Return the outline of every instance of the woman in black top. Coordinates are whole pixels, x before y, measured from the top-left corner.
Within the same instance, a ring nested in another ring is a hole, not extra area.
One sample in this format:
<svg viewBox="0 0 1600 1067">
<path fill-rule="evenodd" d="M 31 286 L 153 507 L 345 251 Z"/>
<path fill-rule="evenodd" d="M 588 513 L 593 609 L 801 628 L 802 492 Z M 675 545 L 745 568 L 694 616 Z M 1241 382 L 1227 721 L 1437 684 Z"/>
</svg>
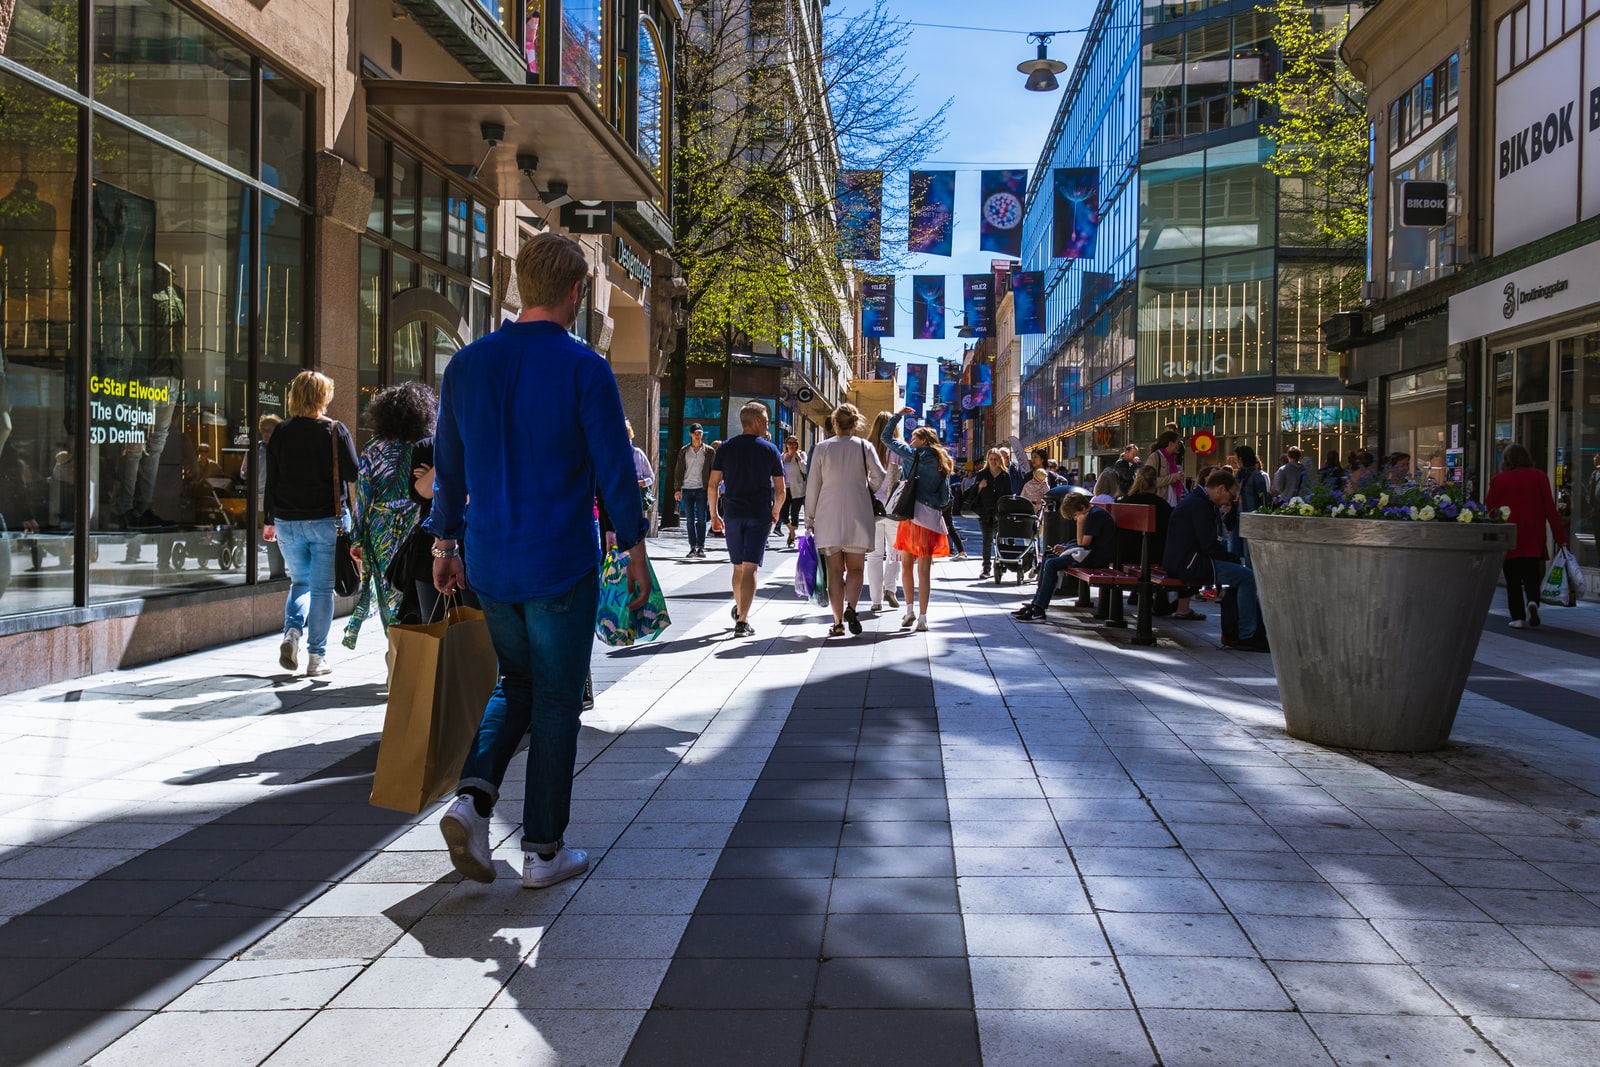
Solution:
<svg viewBox="0 0 1600 1067">
<path fill-rule="evenodd" d="M 332 673 L 325 659 L 327 637 L 333 617 L 335 543 L 342 520 L 339 501 L 353 500 L 352 485 L 358 478 L 358 460 L 352 437 L 344 425 L 324 415 L 334 393 L 334 381 L 318 372 L 304 371 L 290 385 L 288 399 L 289 418 L 278 425 L 267 445 L 263 503 L 264 539 L 278 542 L 291 582 L 285 610 L 284 636 L 280 646 L 280 664 L 285 670 L 298 671 L 299 639 L 306 638 L 308 677 Z"/>
<path fill-rule="evenodd" d="M 994 550 L 997 519 L 997 507 L 999 499 L 1013 494 L 1011 474 L 999 449 L 991 449 L 987 454 L 985 466 L 977 473 L 967 491 L 967 497 L 978 513 L 983 540 L 982 569 L 979 580 L 990 578 Z"/>
</svg>

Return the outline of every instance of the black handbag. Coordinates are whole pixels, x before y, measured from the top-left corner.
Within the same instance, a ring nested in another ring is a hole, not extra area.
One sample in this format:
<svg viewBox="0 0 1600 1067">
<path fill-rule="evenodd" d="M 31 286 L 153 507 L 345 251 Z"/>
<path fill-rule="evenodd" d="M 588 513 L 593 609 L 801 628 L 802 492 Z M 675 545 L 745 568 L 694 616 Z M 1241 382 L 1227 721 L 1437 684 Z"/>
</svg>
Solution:
<svg viewBox="0 0 1600 1067">
<path fill-rule="evenodd" d="M 912 519 L 915 515 L 915 510 L 917 499 L 917 484 L 921 459 L 919 454 L 914 459 L 911 473 L 903 477 L 891 495 L 887 507 L 889 516 L 904 521 Z"/>
<path fill-rule="evenodd" d="M 343 482 L 341 478 L 337 442 L 337 423 L 329 419 L 332 460 L 332 473 L 335 490 L 335 521 L 338 529 L 334 554 L 334 589 L 337 595 L 344 597 L 354 596 L 360 591 L 363 577 L 361 562 L 352 555 L 352 539 L 344 528 L 344 517 L 347 509 Z"/>
<path fill-rule="evenodd" d="M 883 502 L 879 500 L 877 494 L 871 489 L 870 482 L 867 482 L 867 490 L 875 518 L 885 517 L 887 512 Z M 864 476 L 869 474 L 864 450 L 861 457 L 863 462 Z"/>
</svg>

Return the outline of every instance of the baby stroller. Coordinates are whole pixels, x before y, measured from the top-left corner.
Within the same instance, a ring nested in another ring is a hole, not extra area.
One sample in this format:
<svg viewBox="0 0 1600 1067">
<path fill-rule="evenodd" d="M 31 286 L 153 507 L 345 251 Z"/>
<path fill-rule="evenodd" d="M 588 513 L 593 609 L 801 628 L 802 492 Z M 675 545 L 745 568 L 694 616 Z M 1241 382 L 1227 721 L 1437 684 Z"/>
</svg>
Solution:
<svg viewBox="0 0 1600 1067">
<path fill-rule="evenodd" d="M 1015 582 L 1020 585 L 1037 564 L 1038 558 L 1037 542 L 1039 519 L 1033 504 L 1021 496 L 1008 496 L 997 500 L 996 556 L 994 564 L 994 582 L 1000 585 L 1008 568 L 1015 574 Z"/>
</svg>

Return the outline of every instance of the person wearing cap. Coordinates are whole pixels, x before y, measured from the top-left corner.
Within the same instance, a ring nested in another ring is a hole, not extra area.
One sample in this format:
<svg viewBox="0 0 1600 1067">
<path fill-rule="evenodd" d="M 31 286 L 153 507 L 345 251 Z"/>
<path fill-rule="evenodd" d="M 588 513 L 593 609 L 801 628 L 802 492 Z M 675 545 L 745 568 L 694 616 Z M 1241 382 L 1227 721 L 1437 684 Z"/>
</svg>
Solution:
<svg viewBox="0 0 1600 1067">
<path fill-rule="evenodd" d="M 673 498 L 680 503 L 684 514 L 689 543 L 689 549 L 686 558 L 705 558 L 705 546 L 708 518 L 707 488 L 716 453 L 715 447 L 704 442 L 704 427 L 698 422 L 689 425 L 690 442 L 681 449 L 676 461 L 674 483 L 677 488 Z"/>
</svg>

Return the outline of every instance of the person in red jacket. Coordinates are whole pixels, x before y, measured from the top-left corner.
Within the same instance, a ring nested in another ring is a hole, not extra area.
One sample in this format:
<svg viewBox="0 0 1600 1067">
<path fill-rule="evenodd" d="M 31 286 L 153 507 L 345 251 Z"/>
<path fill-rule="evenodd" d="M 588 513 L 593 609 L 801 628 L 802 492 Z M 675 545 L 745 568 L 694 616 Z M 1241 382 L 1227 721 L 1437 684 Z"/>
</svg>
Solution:
<svg viewBox="0 0 1600 1067">
<path fill-rule="evenodd" d="M 1511 442 L 1503 452 L 1502 471 L 1491 479 L 1486 504 L 1491 511 L 1505 505 L 1510 508 L 1510 521 L 1517 526 L 1516 544 L 1506 555 L 1503 568 L 1513 628 L 1539 627 L 1539 595 L 1546 557 L 1546 525 L 1550 530 L 1558 547 L 1567 545 L 1567 536 L 1556 508 L 1549 480 L 1543 471 L 1536 468 L 1529 450 L 1521 444 Z"/>
</svg>

